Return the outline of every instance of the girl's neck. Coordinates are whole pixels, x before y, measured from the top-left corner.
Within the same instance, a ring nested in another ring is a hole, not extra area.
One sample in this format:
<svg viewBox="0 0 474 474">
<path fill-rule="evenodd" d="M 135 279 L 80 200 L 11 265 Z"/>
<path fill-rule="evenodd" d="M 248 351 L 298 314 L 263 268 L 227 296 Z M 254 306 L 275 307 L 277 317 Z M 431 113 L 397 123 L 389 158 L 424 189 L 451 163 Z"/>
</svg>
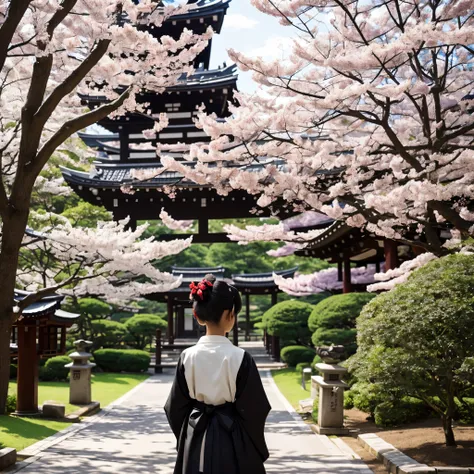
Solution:
<svg viewBox="0 0 474 474">
<path fill-rule="evenodd" d="M 212 325 L 206 324 L 206 335 L 209 336 L 226 336 L 226 333 L 224 329 L 217 325 Z"/>
</svg>

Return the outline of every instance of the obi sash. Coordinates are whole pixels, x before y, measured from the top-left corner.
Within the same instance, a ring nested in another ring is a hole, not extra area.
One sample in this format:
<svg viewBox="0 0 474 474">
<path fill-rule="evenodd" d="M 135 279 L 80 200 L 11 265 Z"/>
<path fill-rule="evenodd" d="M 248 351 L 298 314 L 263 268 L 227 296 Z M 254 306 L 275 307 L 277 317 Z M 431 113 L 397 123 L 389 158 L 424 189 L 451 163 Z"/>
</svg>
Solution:
<svg viewBox="0 0 474 474">
<path fill-rule="evenodd" d="M 198 464 L 202 469 L 203 474 L 220 474 L 221 465 L 219 455 L 229 455 L 233 457 L 233 449 L 226 454 L 228 445 L 219 434 L 223 430 L 227 432 L 232 438 L 236 415 L 235 404 L 230 402 L 215 406 L 206 404 L 202 402 L 195 400 L 188 421 L 185 449 L 189 455 L 189 460 L 183 471 L 186 474 L 194 474 L 201 471 L 196 470 Z M 205 456 L 201 460 L 201 454 Z M 192 451 L 192 455 L 188 450 Z M 203 448 L 202 443 L 205 443 Z"/>
</svg>

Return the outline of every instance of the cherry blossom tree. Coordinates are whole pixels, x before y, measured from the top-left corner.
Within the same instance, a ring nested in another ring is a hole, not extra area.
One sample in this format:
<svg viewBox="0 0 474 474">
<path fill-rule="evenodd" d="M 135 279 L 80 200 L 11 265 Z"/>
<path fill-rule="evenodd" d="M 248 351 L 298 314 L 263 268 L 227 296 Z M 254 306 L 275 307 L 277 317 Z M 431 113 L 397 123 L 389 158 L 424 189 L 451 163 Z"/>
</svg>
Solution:
<svg viewBox="0 0 474 474">
<path fill-rule="evenodd" d="M 253 77 L 262 87 L 253 95 L 238 94 L 239 106 L 232 106 L 232 117 L 223 122 L 201 113 L 199 119 L 200 126 L 212 139 L 211 143 L 191 146 L 187 158 L 198 162 L 192 168 L 169 157 L 161 158 L 165 168 L 178 171 L 199 184 L 211 183 L 221 194 L 240 188 L 260 197 L 256 203 L 262 207 L 272 206 L 281 198 L 300 210 L 313 210 L 384 237 L 420 247 L 438 256 L 450 251 L 442 245 L 448 232 L 458 233 L 462 240 L 474 236 L 474 166 L 472 156 L 474 145 L 474 119 L 472 112 L 474 97 L 474 12 L 470 0 L 385 0 L 252 0 L 253 5 L 262 12 L 280 19 L 282 25 L 295 31 L 292 45 L 285 58 L 269 61 L 230 50 L 230 56 L 243 71 L 253 71 Z"/>
<path fill-rule="evenodd" d="M 193 58 L 202 51 L 211 35 L 211 31 L 200 37 L 185 29 L 178 40 L 159 35 L 160 27 L 169 16 L 190 7 L 162 7 L 162 3 L 144 0 L 136 4 L 130 0 L 0 0 L 0 147 L 1 169 L 0 198 L 1 237 L 0 260 L 0 414 L 4 411 L 8 383 L 10 325 L 16 316 L 12 308 L 19 254 L 28 220 L 31 196 L 35 182 L 55 150 L 73 134 L 109 115 L 114 116 L 131 111 L 146 112 L 146 104 L 136 104 L 135 96 L 144 89 L 160 93 L 167 87 L 174 84 L 183 72 L 190 72 Z M 103 105 L 85 111 L 79 94 L 106 97 Z M 153 35 L 146 30 L 147 22 L 154 25 Z"/>
<path fill-rule="evenodd" d="M 162 242 L 156 241 L 152 238 L 142 238 L 149 224 L 140 225 L 134 231 L 127 229 L 128 219 L 121 221 L 98 222 L 95 228 L 74 227 L 66 217 L 46 214 L 38 214 L 31 210 L 35 222 L 44 222 L 40 232 L 27 231 L 20 254 L 19 268 L 17 274 L 17 284 L 31 293 L 24 305 L 54 291 L 75 297 L 93 295 L 114 304 L 122 304 L 146 294 L 167 291 L 179 286 L 181 282 L 170 274 L 157 270 L 153 264 L 164 257 L 179 253 L 191 245 L 193 238 Z"/>
</svg>

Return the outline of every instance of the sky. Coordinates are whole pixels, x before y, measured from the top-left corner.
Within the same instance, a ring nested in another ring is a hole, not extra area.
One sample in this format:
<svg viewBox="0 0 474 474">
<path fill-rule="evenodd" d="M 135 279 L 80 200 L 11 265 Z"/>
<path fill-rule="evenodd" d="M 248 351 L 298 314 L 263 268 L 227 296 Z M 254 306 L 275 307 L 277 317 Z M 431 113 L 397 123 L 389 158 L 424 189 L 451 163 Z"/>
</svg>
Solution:
<svg viewBox="0 0 474 474">
<path fill-rule="evenodd" d="M 232 0 L 226 15 L 221 33 L 213 38 L 211 58 L 211 69 L 226 62 L 230 64 L 227 52 L 227 48 L 232 48 L 240 52 L 257 56 L 261 56 L 265 59 L 275 59 L 282 56 L 283 45 L 288 42 L 294 31 L 291 27 L 286 27 L 279 24 L 278 19 L 261 13 L 251 5 L 250 0 Z M 251 77 L 251 73 L 245 73 L 239 72 L 238 89 L 245 92 L 252 92 L 256 89 Z"/>
</svg>

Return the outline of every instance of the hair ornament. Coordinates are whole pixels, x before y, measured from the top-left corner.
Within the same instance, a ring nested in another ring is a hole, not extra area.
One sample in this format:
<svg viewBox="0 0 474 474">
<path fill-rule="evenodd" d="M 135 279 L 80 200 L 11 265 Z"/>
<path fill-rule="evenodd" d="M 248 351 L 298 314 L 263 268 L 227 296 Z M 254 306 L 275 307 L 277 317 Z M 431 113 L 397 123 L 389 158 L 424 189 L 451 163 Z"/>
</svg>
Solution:
<svg viewBox="0 0 474 474">
<path fill-rule="evenodd" d="M 196 297 L 196 295 L 202 300 L 200 301 L 204 301 L 204 292 L 209 289 L 213 287 L 213 283 L 208 280 L 204 278 L 202 281 L 197 284 L 193 281 L 189 286 L 191 290 L 190 297 Z"/>
</svg>

